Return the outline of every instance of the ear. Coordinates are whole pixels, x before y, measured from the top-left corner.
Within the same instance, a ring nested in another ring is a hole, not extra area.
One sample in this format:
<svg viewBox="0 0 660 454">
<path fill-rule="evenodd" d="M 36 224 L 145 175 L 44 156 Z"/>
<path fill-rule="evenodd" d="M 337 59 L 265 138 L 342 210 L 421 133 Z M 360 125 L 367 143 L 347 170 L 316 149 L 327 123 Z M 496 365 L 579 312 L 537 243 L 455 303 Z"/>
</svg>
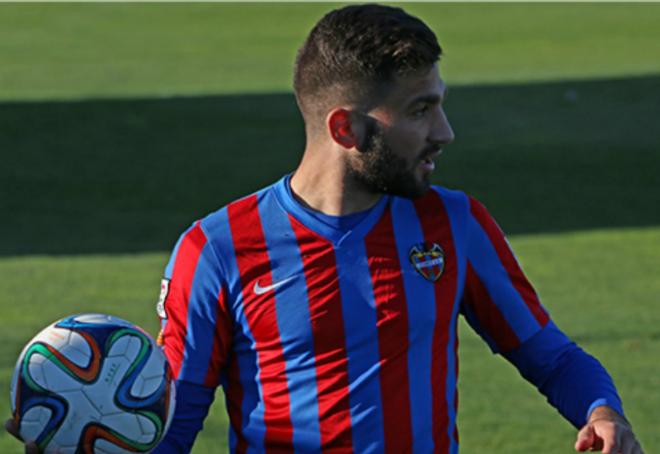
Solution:
<svg viewBox="0 0 660 454">
<path fill-rule="evenodd" d="M 349 110 L 341 108 L 337 108 L 329 113 L 327 119 L 327 125 L 330 135 L 335 142 L 344 148 L 350 149 L 358 146 L 358 139 L 355 133 L 352 122 L 352 116 Z"/>
</svg>

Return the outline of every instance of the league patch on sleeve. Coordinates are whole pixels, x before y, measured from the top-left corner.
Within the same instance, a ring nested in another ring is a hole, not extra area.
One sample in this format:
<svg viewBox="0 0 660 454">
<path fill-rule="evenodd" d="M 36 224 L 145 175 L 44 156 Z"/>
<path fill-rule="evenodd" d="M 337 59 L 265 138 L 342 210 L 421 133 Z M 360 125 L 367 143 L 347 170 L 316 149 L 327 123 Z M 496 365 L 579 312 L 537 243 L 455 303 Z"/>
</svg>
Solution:
<svg viewBox="0 0 660 454">
<path fill-rule="evenodd" d="M 167 315 L 165 309 L 165 302 L 169 292 L 170 279 L 163 278 L 161 282 L 161 288 L 159 298 L 157 304 L 156 309 L 158 316 L 162 319 L 167 319 Z"/>
</svg>

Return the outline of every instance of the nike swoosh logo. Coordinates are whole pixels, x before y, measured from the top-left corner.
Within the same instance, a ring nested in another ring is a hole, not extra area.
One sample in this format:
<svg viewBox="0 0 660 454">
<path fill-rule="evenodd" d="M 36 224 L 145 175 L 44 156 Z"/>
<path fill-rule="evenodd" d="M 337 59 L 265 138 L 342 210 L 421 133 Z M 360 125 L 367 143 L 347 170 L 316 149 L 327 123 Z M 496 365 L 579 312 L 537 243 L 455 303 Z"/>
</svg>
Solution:
<svg viewBox="0 0 660 454">
<path fill-rule="evenodd" d="M 253 290 L 256 295 L 260 295 L 264 294 L 281 286 L 297 277 L 296 274 L 285 279 L 267 286 L 260 286 L 258 279 L 254 285 Z"/>
</svg>

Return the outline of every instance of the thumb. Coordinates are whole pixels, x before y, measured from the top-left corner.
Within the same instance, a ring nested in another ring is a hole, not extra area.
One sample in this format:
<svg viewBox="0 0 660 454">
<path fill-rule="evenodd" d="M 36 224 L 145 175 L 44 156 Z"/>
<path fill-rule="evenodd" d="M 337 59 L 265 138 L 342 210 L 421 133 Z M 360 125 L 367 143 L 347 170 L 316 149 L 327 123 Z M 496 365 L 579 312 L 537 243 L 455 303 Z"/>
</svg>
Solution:
<svg viewBox="0 0 660 454">
<path fill-rule="evenodd" d="M 18 428 L 15 423 L 14 419 L 9 418 L 11 419 L 6 420 L 4 426 L 6 431 L 15 437 L 19 439 L 20 439 Z"/>
<path fill-rule="evenodd" d="M 575 450 L 581 452 L 585 451 L 592 447 L 595 443 L 596 439 L 596 435 L 594 430 L 591 425 L 587 425 L 579 431 L 575 445 Z"/>
</svg>

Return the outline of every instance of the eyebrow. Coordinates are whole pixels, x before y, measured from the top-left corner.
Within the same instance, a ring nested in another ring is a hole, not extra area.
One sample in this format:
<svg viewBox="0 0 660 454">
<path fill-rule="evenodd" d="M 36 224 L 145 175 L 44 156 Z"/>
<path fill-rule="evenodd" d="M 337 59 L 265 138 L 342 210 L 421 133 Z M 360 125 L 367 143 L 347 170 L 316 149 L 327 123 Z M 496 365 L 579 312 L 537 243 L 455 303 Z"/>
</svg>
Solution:
<svg viewBox="0 0 660 454">
<path fill-rule="evenodd" d="M 427 104 L 436 104 L 442 101 L 446 100 L 449 90 L 445 85 L 442 96 L 434 94 L 430 95 L 422 95 L 418 97 L 413 99 L 409 104 L 411 106 L 422 103 Z"/>
</svg>

